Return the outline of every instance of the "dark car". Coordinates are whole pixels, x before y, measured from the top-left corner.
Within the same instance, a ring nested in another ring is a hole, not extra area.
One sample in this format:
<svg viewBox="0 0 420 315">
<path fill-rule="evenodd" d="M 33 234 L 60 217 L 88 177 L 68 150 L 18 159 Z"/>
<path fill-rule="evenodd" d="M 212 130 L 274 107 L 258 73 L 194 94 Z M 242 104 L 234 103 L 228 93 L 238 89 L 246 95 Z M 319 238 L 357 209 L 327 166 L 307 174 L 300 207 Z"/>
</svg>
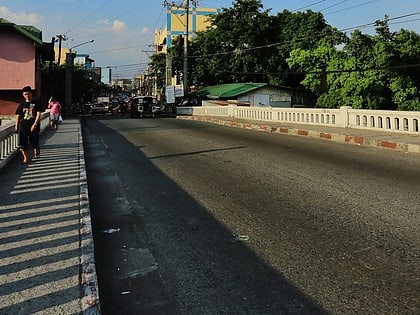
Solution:
<svg viewBox="0 0 420 315">
<path fill-rule="evenodd" d="M 106 115 L 104 114 L 108 112 L 108 105 L 102 102 L 98 102 L 91 104 L 91 114 L 93 115 L 97 114 L 101 114 Z"/>
<path fill-rule="evenodd" d="M 139 117 L 150 116 L 155 117 L 163 113 L 165 108 L 164 106 L 158 104 L 157 98 L 153 96 L 138 96 L 132 98 L 130 103 L 130 111 L 131 117 Z"/>
</svg>

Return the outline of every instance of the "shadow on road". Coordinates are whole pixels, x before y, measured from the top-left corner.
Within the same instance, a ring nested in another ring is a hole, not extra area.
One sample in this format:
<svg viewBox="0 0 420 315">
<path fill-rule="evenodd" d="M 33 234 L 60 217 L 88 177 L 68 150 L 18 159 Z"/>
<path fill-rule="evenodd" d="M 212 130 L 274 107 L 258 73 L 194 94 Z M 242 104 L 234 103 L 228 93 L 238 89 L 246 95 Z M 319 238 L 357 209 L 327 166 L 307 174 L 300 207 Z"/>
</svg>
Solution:
<svg viewBox="0 0 420 315">
<path fill-rule="evenodd" d="M 328 314 L 325 310 L 280 273 L 268 265 L 247 246 L 246 238 L 235 237 L 228 228 L 161 171 L 139 149 L 120 134 L 105 125 L 106 118 L 86 118 L 83 129 L 90 202 L 94 232 L 96 261 L 100 290 L 102 313 L 107 314 Z"/>
</svg>

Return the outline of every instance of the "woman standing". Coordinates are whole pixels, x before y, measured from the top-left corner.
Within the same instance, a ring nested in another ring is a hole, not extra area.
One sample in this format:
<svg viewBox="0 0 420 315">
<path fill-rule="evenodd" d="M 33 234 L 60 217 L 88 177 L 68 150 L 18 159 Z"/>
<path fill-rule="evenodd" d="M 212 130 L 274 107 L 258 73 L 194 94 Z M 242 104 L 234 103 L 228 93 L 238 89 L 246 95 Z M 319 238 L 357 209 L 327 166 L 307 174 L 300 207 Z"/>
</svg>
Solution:
<svg viewBox="0 0 420 315">
<path fill-rule="evenodd" d="M 61 106 L 59 102 L 55 99 L 51 97 L 49 102 L 48 107 L 50 110 L 50 125 L 51 129 L 53 129 L 57 130 L 58 128 L 58 123 L 61 113 Z"/>
</svg>

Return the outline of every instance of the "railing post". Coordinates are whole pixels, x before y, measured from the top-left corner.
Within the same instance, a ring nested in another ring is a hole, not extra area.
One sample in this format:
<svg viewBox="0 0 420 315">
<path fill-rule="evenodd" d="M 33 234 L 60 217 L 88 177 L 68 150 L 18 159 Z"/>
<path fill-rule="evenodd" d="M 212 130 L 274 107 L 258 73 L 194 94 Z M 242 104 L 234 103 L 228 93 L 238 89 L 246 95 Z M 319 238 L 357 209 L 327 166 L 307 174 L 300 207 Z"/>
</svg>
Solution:
<svg viewBox="0 0 420 315">
<path fill-rule="evenodd" d="M 236 105 L 228 105 L 228 117 L 234 118 L 235 114 L 235 111 Z"/>
<path fill-rule="evenodd" d="M 338 127 L 348 128 L 350 124 L 349 119 L 349 110 L 352 108 L 349 106 L 341 106 L 340 108 L 340 112 L 339 117 L 336 121 L 337 128 Z"/>
</svg>

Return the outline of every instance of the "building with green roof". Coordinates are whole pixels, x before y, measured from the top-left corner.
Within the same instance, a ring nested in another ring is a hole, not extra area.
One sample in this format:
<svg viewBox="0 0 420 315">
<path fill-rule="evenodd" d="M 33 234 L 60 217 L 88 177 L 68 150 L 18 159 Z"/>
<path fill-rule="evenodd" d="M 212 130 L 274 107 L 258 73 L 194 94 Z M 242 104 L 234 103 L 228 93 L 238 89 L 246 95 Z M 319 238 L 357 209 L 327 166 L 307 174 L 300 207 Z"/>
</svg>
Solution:
<svg viewBox="0 0 420 315">
<path fill-rule="evenodd" d="M 269 85 L 265 83 L 227 83 L 229 84 L 224 84 L 206 87 L 198 90 L 195 94 L 202 100 L 214 100 L 225 101 L 227 105 L 229 103 L 234 103 L 238 105 L 247 106 L 260 106 L 283 107 L 313 107 L 313 97 L 309 92 L 285 87 L 280 87 Z M 221 102 L 217 102 L 217 104 L 221 104 Z M 209 104 L 212 102 L 206 102 Z"/>
</svg>

